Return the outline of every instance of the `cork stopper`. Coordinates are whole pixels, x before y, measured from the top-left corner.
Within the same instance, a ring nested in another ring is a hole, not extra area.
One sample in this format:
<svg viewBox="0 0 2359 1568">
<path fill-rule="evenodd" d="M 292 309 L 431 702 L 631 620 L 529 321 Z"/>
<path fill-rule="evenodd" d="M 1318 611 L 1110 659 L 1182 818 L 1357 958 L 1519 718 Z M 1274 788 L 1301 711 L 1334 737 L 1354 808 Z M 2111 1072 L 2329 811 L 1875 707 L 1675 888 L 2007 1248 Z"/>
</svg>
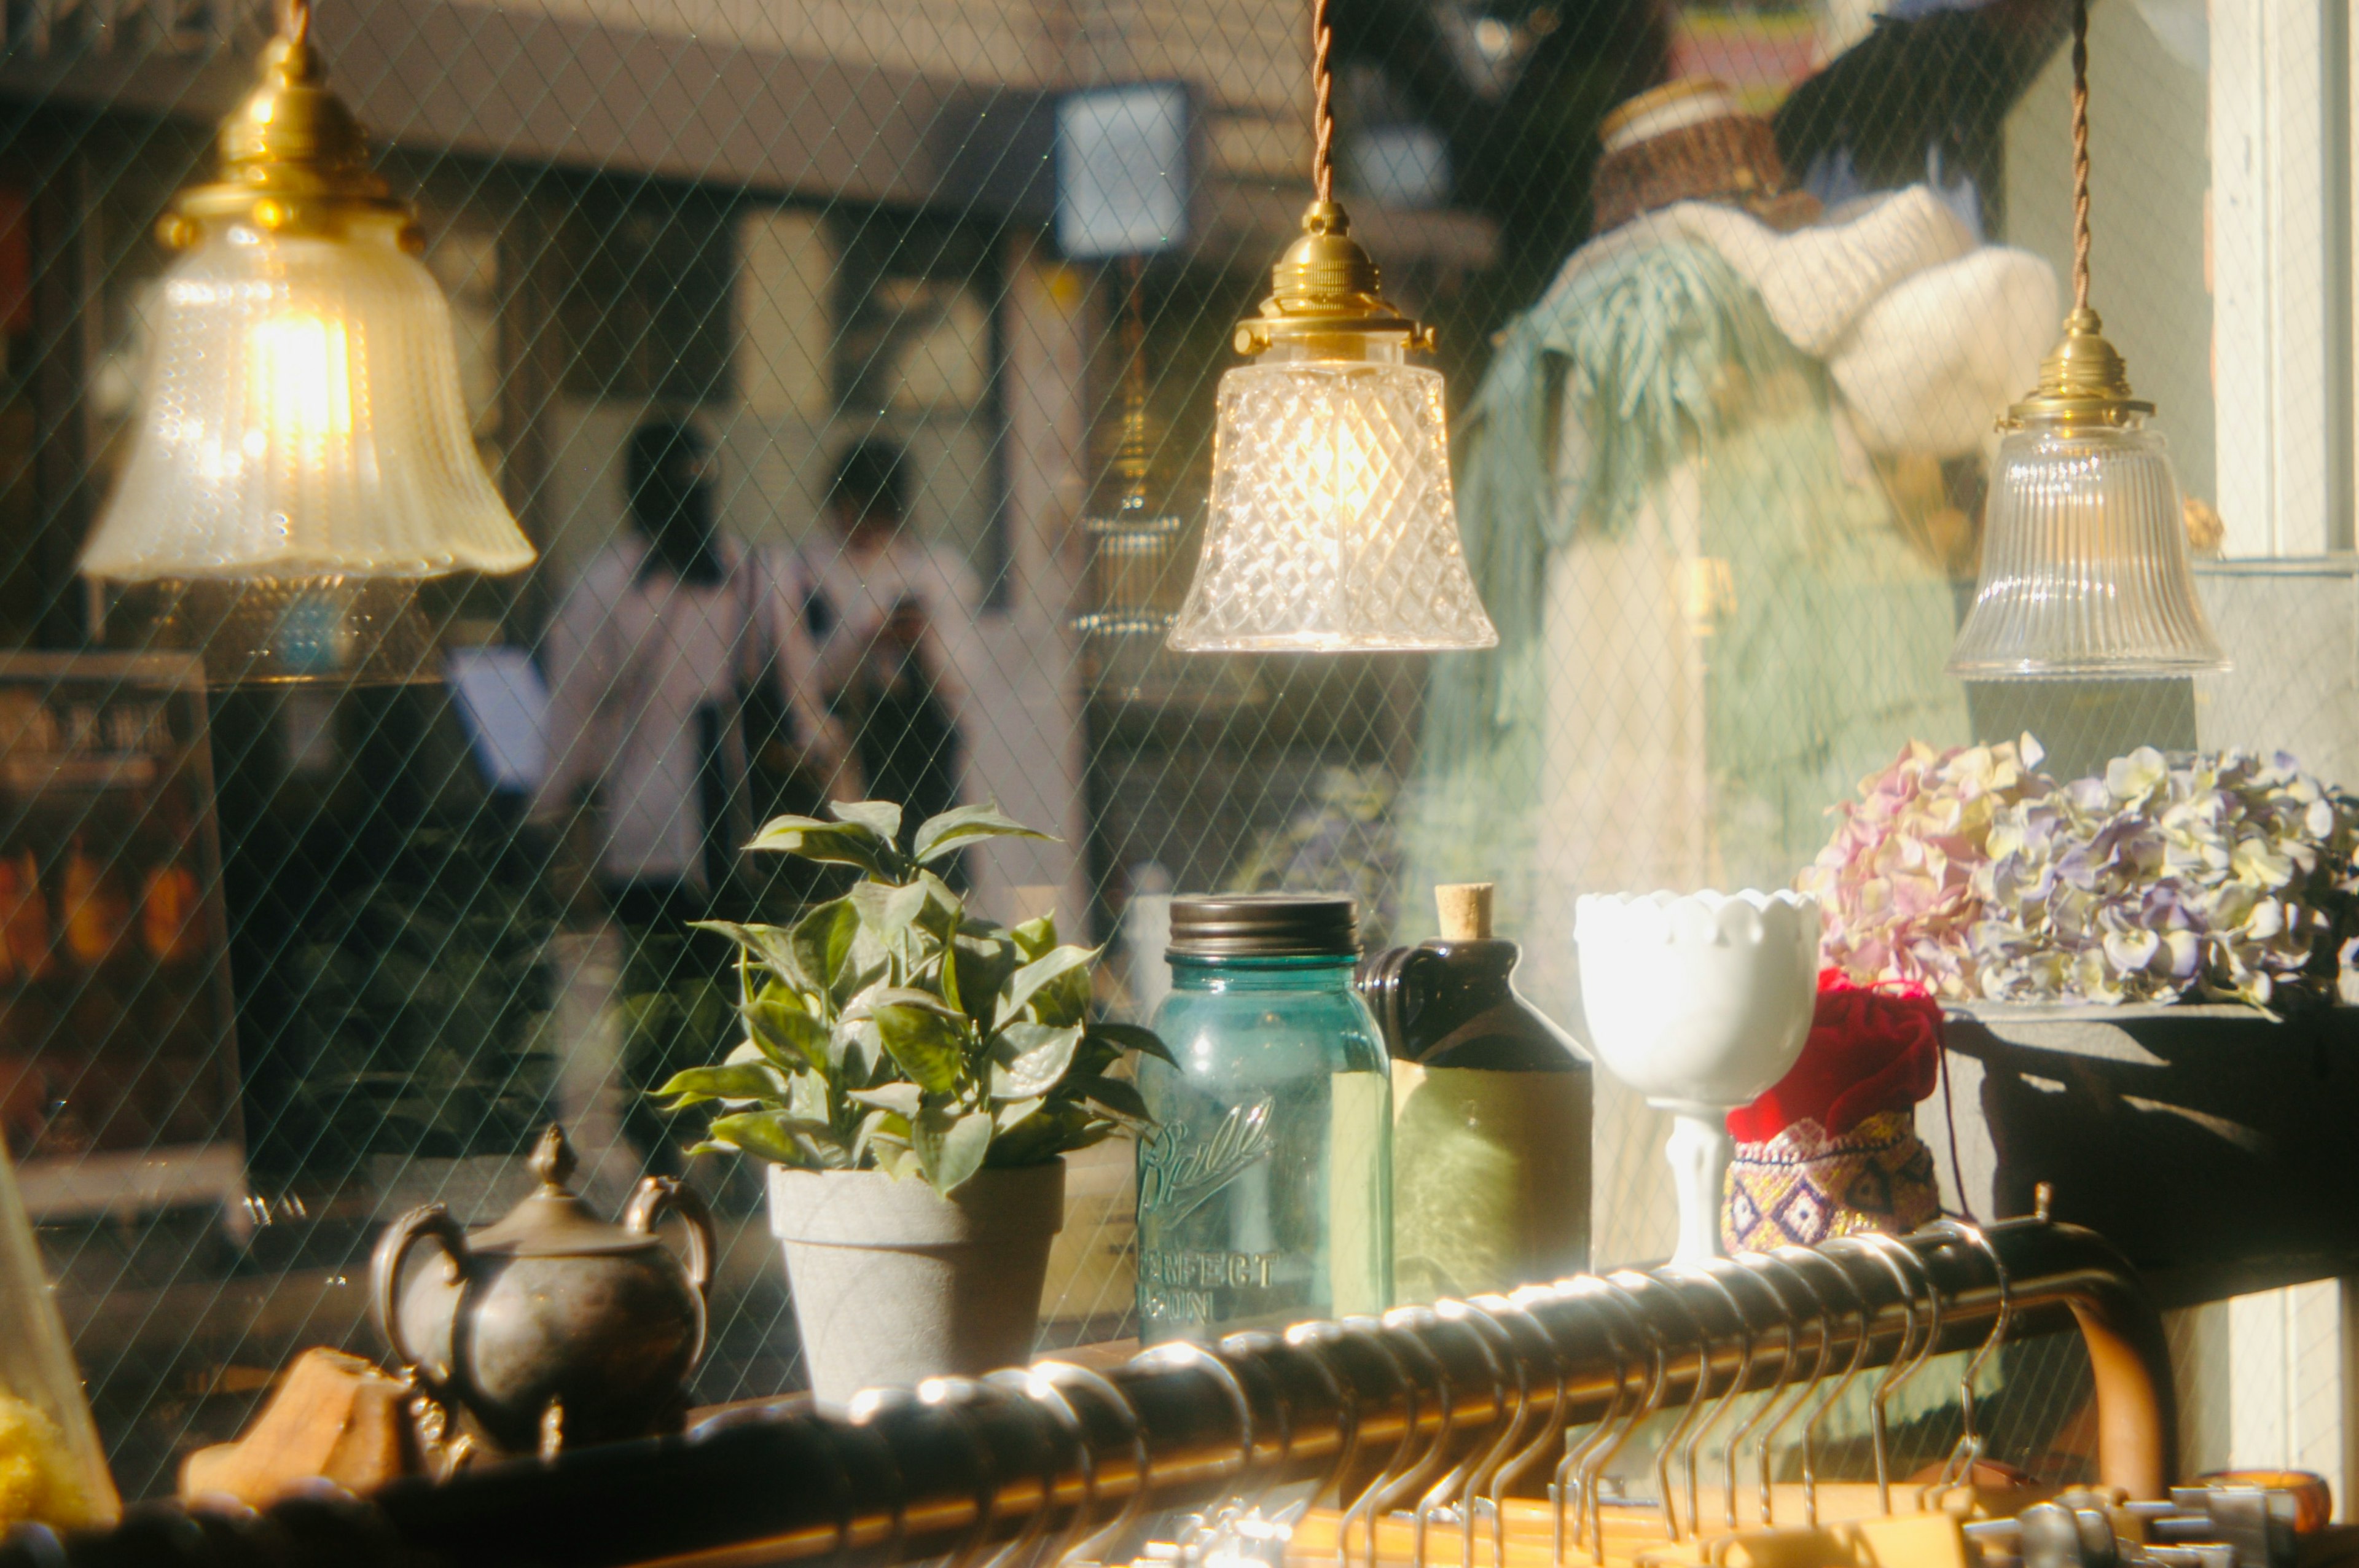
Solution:
<svg viewBox="0 0 2359 1568">
<path fill-rule="evenodd" d="M 1495 883 L 1440 884 L 1435 889 L 1441 938 L 1451 941 L 1488 940 L 1492 938 Z"/>
</svg>

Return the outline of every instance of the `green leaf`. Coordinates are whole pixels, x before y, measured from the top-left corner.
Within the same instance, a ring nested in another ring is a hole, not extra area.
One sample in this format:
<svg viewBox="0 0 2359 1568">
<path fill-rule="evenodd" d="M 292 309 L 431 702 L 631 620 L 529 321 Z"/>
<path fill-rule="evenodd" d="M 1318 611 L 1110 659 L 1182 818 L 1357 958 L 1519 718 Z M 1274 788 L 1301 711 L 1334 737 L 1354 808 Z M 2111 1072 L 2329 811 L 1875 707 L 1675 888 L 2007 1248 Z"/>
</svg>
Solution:
<svg viewBox="0 0 2359 1568">
<path fill-rule="evenodd" d="M 1028 827 L 1004 815 L 995 804 L 960 806 L 928 819 L 919 828 L 911 847 L 914 857 L 920 864 L 930 864 L 970 844 L 995 838 L 1016 837 L 1054 841 L 1049 836 Z"/>
<path fill-rule="evenodd" d="M 963 899 L 932 871 L 920 871 L 914 884 L 924 891 L 925 900 L 917 917 L 918 923 L 939 941 L 946 941 L 966 923 L 967 916 Z"/>
<path fill-rule="evenodd" d="M 956 969 L 960 1005 L 982 1024 L 986 1022 L 997 998 L 1021 960 L 1016 945 L 1004 933 L 978 934 L 962 931 L 951 944 L 956 954 Z"/>
<path fill-rule="evenodd" d="M 1136 1025 L 1107 1022 L 1090 1023 L 1087 1027 L 1088 1036 L 1094 1042 L 1102 1041 L 1121 1051 L 1145 1054 L 1177 1066 L 1176 1059 L 1167 1045 L 1153 1030 Z"/>
<path fill-rule="evenodd" d="M 871 1089 L 850 1090 L 848 1098 L 858 1103 L 875 1108 L 894 1112 L 906 1119 L 917 1116 L 924 1093 L 915 1083 L 896 1083 Z"/>
<path fill-rule="evenodd" d="M 1035 1023 L 1009 1023 L 990 1044 L 990 1096 L 995 1100 L 1021 1100 L 1044 1096 L 1056 1087 L 1069 1068 L 1083 1032 L 1077 1026 L 1059 1028 Z"/>
<path fill-rule="evenodd" d="M 831 1065 L 837 1076 L 851 1087 L 865 1087 L 874 1083 L 886 1059 L 878 1026 L 874 1019 L 864 1015 L 840 1022 L 830 1036 Z"/>
<path fill-rule="evenodd" d="M 743 1010 L 752 1039 L 771 1059 L 788 1071 L 807 1064 L 821 1069 L 829 1065 L 829 1029 L 824 1022 L 812 1017 L 785 987 L 770 986 Z"/>
<path fill-rule="evenodd" d="M 907 1152 L 911 1134 L 909 1119 L 896 1112 L 879 1109 L 873 1111 L 864 1119 L 853 1141 L 852 1155 L 854 1162 L 873 1158 L 881 1165 L 887 1152 Z"/>
<path fill-rule="evenodd" d="M 823 993 L 840 1008 L 845 1000 L 848 962 L 860 923 L 859 912 L 850 899 L 837 899 L 818 906 L 798 921 L 789 933 L 788 946 L 795 974 L 801 982 L 814 991 Z"/>
<path fill-rule="evenodd" d="M 784 816 L 769 821 L 746 846 L 747 849 L 791 853 L 817 862 L 851 865 L 882 880 L 897 882 L 906 861 L 897 848 L 864 822 L 827 822 L 805 816 Z"/>
<path fill-rule="evenodd" d="M 963 1022 L 945 1017 L 937 1000 L 928 997 L 924 1006 L 907 1000 L 873 1001 L 868 1010 L 884 1048 L 908 1078 L 929 1091 L 948 1094 L 957 1087 L 963 1065 Z M 888 990 L 884 997 L 907 998 L 923 994 Z"/>
<path fill-rule="evenodd" d="M 928 1181 L 940 1193 L 947 1196 L 964 1184 L 983 1165 L 992 1142 L 993 1120 L 984 1110 L 959 1113 L 950 1108 L 927 1107 L 911 1125 L 913 1147 Z"/>
<path fill-rule="evenodd" d="M 829 801 L 828 811 L 840 821 L 863 827 L 888 844 L 898 842 L 904 813 L 901 806 L 892 803 L 874 800 L 853 803 Z"/>
<path fill-rule="evenodd" d="M 690 922 L 691 928 L 713 932 L 728 936 L 746 949 L 758 960 L 789 979 L 798 979 L 788 930 L 775 925 L 745 924 L 719 920 Z"/>
<path fill-rule="evenodd" d="M 828 1083 L 818 1071 L 804 1071 L 793 1076 L 788 1110 L 795 1118 L 832 1126 Z"/>
<path fill-rule="evenodd" d="M 1153 1118 L 1136 1087 L 1128 1082 L 1101 1076 L 1079 1080 L 1069 1087 L 1085 1098 L 1130 1120 L 1151 1124 Z"/>
<path fill-rule="evenodd" d="M 959 968 L 956 944 L 953 942 L 941 947 L 937 962 L 939 980 L 944 1002 L 964 1016 L 967 1011 L 961 997 Z"/>
<path fill-rule="evenodd" d="M 1000 998 L 994 1018 L 995 1025 L 1002 1025 L 1018 1016 L 1043 987 L 1078 970 L 1083 970 L 1095 960 L 1098 951 L 1075 946 L 1060 946 L 1016 970 Z"/>
<path fill-rule="evenodd" d="M 1015 1128 L 1041 1108 L 1046 1102 L 1044 1098 L 1033 1098 L 1002 1105 L 994 1113 L 995 1126 L 998 1132 L 1003 1134 Z"/>
<path fill-rule="evenodd" d="M 1114 1126 L 1077 1103 L 1051 1100 L 1028 1116 L 1007 1122 L 995 1137 L 986 1159 L 992 1168 L 1013 1168 L 1041 1163 L 1060 1154 L 1099 1141 L 1105 1134 L 1092 1130 Z"/>
<path fill-rule="evenodd" d="M 710 1130 L 712 1140 L 781 1164 L 810 1169 L 831 1168 L 822 1151 L 832 1143 L 832 1130 L 823 1122 L 811 1122 L 776 1111 L 752 1111 L 715 1118 Z"/>
<path fill-rule="evenodd" d="M 1057 931 L 1053 914 L 1045 914 L 1012 928 L 1009 934 L 1023 961 L 1029 962 L 1043 957 L 1058 946 Z"/>
<path fill-rule="evenodd" d="M 784 1102 L 789 1092 L 788 1079 L 776 1067 L 765 1062 L 687 1068 L 675 1074 L 654 1094 L 675 1101 L 669 1108 L 678 1109 L 712 1100 Z"/>
</svg>

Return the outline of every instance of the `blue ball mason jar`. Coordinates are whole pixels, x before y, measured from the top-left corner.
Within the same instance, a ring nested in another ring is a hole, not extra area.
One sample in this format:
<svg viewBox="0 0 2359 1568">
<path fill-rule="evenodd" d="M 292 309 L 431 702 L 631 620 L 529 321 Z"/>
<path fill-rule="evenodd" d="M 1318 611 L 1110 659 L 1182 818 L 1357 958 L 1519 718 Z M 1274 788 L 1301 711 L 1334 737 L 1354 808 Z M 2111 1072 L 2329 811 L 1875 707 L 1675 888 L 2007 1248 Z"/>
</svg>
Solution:
<svg viewBox="0 0 2359 1568">
<path fill-rule="evenodd" d="M 1354 988 L 1356 905 L 1348 896 L 1222 895 L 1175 898 L 1168 953 L 1173 985 L 1153 1022 L 1179 1065 L 1142 1060 L 1137 1085 L 1156 1124 L 1137 1152 L 1137 1303 L 1142 1340 L 1209 1339 L 1236 1329 L 1381 1311 L 1391 1293 L 1390 1075 L 1375 1023 Z"/>
</svg>

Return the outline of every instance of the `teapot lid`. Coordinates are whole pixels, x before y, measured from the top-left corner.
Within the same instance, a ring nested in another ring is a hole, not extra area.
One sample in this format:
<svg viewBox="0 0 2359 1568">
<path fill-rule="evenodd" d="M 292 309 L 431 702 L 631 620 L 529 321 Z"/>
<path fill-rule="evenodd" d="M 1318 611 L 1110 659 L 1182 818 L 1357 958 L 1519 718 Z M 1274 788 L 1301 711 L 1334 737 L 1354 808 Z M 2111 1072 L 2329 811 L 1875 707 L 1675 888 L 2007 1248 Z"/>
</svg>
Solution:
<svg viewBox="0 0 2359 1568">
<path fill-rule="evenodd" d="M 636 1252 L 659 1244 L 652 1231 L 633 1230 L 601 1219 L 566 1184 L 577 1167 L 577 1159 L 560 1126 L 551 1123 L 543 1132 L 528 1164 L 540 1180 L 540 1187 L 492 1226 L 469 1233 L 468 1249 L 473 1253 L 516 1256 L 571 1256 Z"/>
</svg>

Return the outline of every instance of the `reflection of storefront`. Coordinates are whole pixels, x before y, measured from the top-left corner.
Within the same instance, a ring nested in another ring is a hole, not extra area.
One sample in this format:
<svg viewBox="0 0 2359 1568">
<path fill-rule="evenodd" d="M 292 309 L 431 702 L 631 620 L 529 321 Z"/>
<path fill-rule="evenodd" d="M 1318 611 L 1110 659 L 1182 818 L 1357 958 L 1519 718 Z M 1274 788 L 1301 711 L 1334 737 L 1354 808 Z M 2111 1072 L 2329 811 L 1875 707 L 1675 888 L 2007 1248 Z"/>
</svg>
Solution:
<svg viewBox="0 0 2359 1568">
<path fill-rule="evenodd" d="M 691 417 L 715 444 L 723 522 L 739 538 L 788 549 L 815 538 L 832 459 L 855 436 L 886 435 L 909 450 L 916 532 L 962 555 L 986 586 L 971 685 L 970 793 L 1060 837 L 979 856 L 978 901 L 1003 917 L 1057 908 L 1071 930 L 1106 907 L 1092 878 L 1136 856 L 1092 856 L 1086 759 L 1106 757 L 1118 784 L 1174 777 L 1171 760 L 1216 753 L 1177 835 L 1206 848 L 1196 879 L 1215 881 L 1249 831 L 1225 800 L 1288 799 L 1364 712 L 1309 680 L 1237 729 L 1087 724 L 1071 617 L 1085 601 L 1088 559 L 1078 528 L 1100 460 L 1092 435 L 1108 392 L 1106 279 L 1055 254 L 1043 222 L 951 181 L 943 106 L 980 84 L 1044 93 L 1107 75 L 1189 75 L 1207 114 L 1197 259 L 1159 276 L 1156 356 L 1175 369 L 1166 481 L 1201 494 L 1210 398 L 1234 313 L 1249 308 L 1298 213 L 1302 126 L 1292 80 L 1266 64 L 1304 46 L 1291 20 L 1250 9 L 1163 38 L 1101 38 L 1095 63 L 1004 42 L 1039 22 L 1029 6 L 974 7 L 939 51 L 872 59 L 875 31 L 753 38 L 731 24 L 650 34 L 640 22 L 392 0 L 319 13 L 323 52 L 384 149 L 379 167 L 424 220 L 427 261 L 451 308 L 462 387 L 479 449 L 543 559 L 516 579 L 436 588 L 453 640 L 528 643 L 573 573 L 623 525 L 622 450 L 645 417 Z M 167 1472 L 170 1443 L 236 1423 L 224 1364 L 274 1362 L 296 1344 L 364 1338 L 346 1281 L 377 1218 L 430 1196 L 466 1211 L 504 1206 L 533 1124 L 575 1090 L 573 1044 L 601 1028 L 592 936 L 570 930 L 515 846 L 515 816 L 474 773 L 440 691 L 217 693 L 212 708 L 250 1171 L 260 1227 L 225 1245 L 219 1206 L 148 1194 L 136 1235 L 94 1223 L 60 1232 L 61 1288 L 98 1375 L 102 1421 L 126 1437 L 123 1467 Z M 138 406 L 161 253 L 151 226 L 175 191 L 212 163 L 211 127 L 248 81 L 260 33 L 241 14 L 229 44 L 196 24 L 168 48 L 147 10 L 101 49 L 77 14 L 0 61 L 0 98 L 32 105 L 0 178 L 0 320 L 10 339 L 0 410 L 0 533 L 20 542 L 0 583 L 0 643 L 67 647 L 82 640 L 87 604 L 71 566 Z M 1488 229 L 1457 213 L 1354 213 L 1410 297 L 1483 262 Z M 776 1280 L 748 1281 L 721 1366 L 775 1354 Z M 218 1389 L 167 1432 L 135 1378 Z M 1167 831 L 1160 786 L 1132 789 L 1128 820 Z"/>
</svg>

